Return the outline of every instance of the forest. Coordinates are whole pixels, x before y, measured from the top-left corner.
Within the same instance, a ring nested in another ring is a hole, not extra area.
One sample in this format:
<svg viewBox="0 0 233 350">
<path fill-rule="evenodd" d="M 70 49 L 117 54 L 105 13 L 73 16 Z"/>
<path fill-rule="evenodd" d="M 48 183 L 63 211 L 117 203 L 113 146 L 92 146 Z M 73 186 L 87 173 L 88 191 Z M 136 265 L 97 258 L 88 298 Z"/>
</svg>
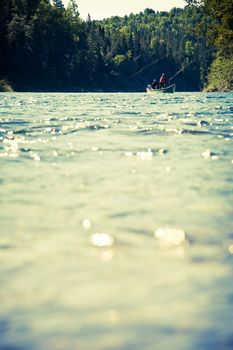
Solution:
<svg viewBox="0 0 233 350">
<path fill-rule="evenodd" d="M 204 89 L 208 91 L 233 91 L 233 0 L 187 0 L 187 5 L 184 9 L 174 8 L 168 12 L 160 12 L 148 8 L 137 14 L 121 17 L 115 16 L 100 21 L 92 20 L 90 16 L 85 20 L 81 19 L 78 8 L 78 1 L 70 0 L 66 9 L 61 0 L 0 0 L 0 90 L 33 91 L 144 91 L 146 85 L 163 73 L 170 77 L 181 71 L 174 79 L 178 91 L 199 91 Z"/>
</svg>

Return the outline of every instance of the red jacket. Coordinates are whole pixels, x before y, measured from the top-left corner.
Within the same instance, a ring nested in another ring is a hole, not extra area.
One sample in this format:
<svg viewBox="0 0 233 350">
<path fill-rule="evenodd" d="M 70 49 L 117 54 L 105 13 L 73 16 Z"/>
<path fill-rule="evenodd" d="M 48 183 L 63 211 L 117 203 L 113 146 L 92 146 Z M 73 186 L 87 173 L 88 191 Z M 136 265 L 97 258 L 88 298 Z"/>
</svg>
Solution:
<svg viewBox="0 0 233 350">
<path fill-rule="evenodd" d="M 166 84 L 168 82 L 168 78 L 167 77 L 162 75 L 160 79 L 160 84 Z"/>
</svg>

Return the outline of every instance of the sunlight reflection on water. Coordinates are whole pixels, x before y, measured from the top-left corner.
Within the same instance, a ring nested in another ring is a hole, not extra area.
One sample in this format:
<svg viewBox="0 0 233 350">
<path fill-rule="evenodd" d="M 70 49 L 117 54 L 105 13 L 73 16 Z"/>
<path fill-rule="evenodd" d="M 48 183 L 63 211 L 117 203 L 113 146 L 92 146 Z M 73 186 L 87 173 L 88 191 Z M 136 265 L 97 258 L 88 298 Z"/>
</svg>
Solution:
<svg viewBox="0 0 233 350">
<path fill-rule="evenodd" d="M 233 140 L 232 94 L 177 93 L 170 96 L 148 96 L 144 94 L 9 94 L 0 94 L 0 151 L 1 221 L 0 250 L 1 270 L 0 349 L 23 350 L 59 350 L 63 349 L 94 350 L 160 350 L 172 348 L 176 350 L 227 350 L 233 346 L 232 327 L 232 283 L 233 231 L 232 218 L 233 190 L 232 186 Z"/>
</svg>

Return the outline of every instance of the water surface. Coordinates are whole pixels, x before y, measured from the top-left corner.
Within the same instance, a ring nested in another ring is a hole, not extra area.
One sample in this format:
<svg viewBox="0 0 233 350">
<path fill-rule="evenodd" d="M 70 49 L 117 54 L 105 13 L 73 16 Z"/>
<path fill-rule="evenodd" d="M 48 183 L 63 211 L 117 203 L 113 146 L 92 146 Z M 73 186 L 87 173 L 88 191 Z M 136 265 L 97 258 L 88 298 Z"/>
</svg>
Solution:
<svg viewBox="0 0 233 350">
<path fill-rule="evenodd" d="M 88 94 L 2 93 L 0 97 L 0 220 L 1 224 L 0 243 L 0 301 L 0 350 L 161 350 L 167 349 L 184 350 L 227 350 L 233 348 L 233 272 L 233 224 L 232 220 L 233 196 L 232 176 L 233 172 L 233 94 L 176 93 L 171 95 L 148 96 L 144 94 Z"/>
</svg>

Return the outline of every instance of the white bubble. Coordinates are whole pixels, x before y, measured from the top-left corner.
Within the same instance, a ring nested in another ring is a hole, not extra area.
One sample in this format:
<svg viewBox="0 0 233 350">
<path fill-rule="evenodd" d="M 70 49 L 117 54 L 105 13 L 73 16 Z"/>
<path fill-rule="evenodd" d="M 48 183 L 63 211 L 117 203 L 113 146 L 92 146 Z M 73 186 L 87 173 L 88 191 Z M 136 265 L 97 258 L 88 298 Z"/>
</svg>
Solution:
<svg viewBox="0 0 233 350">
<path fill-rule="evenodd" d="M 137 152 L 137 156 L 140 160 L 145 161 L 152 160 L 153 156 L 153 153 L 149 148 L 148 151 L 141 151 Z"/>
<path fill-rule="evenodd" d="M 125 155 L 127 157 L 132 157 L 133 155 L 133 153 L 131 152 L 125 152 L 124 156 Z"/>
<path fill-rule="evenodd" d="M 106 233 L 96 233 L 91 236 L 91 243 L 96 246 L 101 247 L 105 247 L 110 246 L 114 243 L 114 239 L 109 235 Z"/>
<path fill-rule="evenodd" d="M 82 221 L 82 225 L 84 229 L 88 231 L 88 229 L 89 231 L 92 225 L 91 221 L 89 219 L 85 219 Z"/>
<path fill-rule="evenodd" d="M 211 151 L 208 149 L 202 153 L 203 158 L 208 159 L 211 157 Z"/>
<path fill-rule="evenodd" d="M 179 245 L 185 242 L 185 233 L 182 229 L 170 228 L 158 228 L 155 232 L 155 237 L 162 242 L 178 246 Z"/>
</svg>

